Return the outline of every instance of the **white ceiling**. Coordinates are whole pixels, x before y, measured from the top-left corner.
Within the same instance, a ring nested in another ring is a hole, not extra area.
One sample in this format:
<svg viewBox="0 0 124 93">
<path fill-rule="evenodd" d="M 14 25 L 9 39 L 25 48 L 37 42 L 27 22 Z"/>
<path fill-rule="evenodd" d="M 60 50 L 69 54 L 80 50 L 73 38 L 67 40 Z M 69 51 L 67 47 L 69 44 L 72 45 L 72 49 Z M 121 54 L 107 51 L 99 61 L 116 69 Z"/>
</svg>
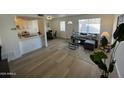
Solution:
<svg viewBox="0 0 124 93">
<path fill-rule="evenodd" d="M 63 17 L 77 15 L 75 14 L 42 14 L 47 18 L 49 16 L 51 16 L 53 18 Z M 42 17 L 34 17 L 22 16 L 17 16 L 17 18 L 19 18 L 27 20 L 34 20 Z"/>
<path fill-rule="evenodd" d="M 72 16 L 76 14 L 45 14 L 45 16 L 52 16 L 54 18 L 61 17 Z"/>
</svg>

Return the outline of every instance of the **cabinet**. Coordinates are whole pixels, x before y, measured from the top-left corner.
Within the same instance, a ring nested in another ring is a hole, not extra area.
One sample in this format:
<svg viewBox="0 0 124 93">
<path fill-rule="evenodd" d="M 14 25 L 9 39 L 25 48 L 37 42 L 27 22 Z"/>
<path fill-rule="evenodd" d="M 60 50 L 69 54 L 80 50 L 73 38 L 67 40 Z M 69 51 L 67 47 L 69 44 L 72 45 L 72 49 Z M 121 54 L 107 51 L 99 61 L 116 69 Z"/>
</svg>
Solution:
<svg viewBox="0 0 124 93">
<path fill-rule="evenodd" d="M 41 48 L 42 46 L 41 38 L 38 36 L 33 36 L 35 37 L 31 37 L 20 40 L 19 46 L 20 44 L 20 50 L 22 55 L 28 53 L 37 49 Z"/>
</svg>

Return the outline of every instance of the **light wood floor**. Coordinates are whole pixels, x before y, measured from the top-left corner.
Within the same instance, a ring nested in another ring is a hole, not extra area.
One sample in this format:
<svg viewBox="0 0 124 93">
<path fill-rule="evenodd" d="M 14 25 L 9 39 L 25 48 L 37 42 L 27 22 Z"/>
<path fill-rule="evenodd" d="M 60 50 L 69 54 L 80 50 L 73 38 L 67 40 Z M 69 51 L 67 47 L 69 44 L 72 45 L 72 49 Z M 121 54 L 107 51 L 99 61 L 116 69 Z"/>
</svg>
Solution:
<svg viewBox="0 0 124 93">
<path fill-rule="evenodd" d="M 68 44 L 66 40 L 55 39 L 48 42 L 48 45 L 50 45 L 46 48 L 42 48 L 25 55 L 22 57 L 14 61 L 10 62 L 9 63 L 10 71 L 16 73 L 16 75 L 12 77 L 29 78 L 38 78 L 42 77 L 45 78 L 49 77 L 58 78 L 63 78 L 67 77 L 72 78 L 95 78 L 100 76 L 100 72 L 96 65 L 92 63 L 92 62 L 89 58 L 89 56 L 91 52 L 84 50 L 82 46 L 81 46 L 76 50 L 72 50 L 68 48 Z M 112 77 L 117 77 L 117 75 L 113 75 Z"/>
</svg>

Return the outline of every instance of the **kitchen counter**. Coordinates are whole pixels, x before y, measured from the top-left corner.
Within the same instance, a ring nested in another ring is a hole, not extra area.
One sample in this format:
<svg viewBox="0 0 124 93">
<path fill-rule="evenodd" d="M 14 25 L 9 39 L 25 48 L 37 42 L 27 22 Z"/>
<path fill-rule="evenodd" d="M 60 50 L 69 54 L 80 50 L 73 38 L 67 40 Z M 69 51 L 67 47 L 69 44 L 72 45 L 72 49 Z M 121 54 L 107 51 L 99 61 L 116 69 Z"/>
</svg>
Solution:
<svg viewBox="0 0 124 93">
<path fill-rule="evenodd" d="M 22 55 L 30 52 L 40 48 L 42 47 L 42 43 L 41 39 L 39 35 L 34 36 L 26 37 L 27 38 L 24 37 L 20 39 L 19 38 L 19 42 L 20 50 Z"/>
<path fill-rule="evenodd" d="M 39 38 L 39 35 L 34 35 L 34 36 L 22 37 L 19 39 L 21 41 L 30 39 Z"/>
</svg>

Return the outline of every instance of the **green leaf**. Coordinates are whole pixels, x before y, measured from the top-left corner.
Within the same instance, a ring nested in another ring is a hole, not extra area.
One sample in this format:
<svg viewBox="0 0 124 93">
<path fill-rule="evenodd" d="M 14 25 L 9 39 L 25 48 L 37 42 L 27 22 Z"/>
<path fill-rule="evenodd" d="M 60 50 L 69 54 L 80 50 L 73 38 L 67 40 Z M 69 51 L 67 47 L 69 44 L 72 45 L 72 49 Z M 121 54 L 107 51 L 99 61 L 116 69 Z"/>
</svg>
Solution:
<svg viewBox="0 0 124 93">
<path fill-rule="evenodd" d="M 90 55 L 90 58 L 97 65 L 99 63 L 99 60 L 98 59 L 96 59 L 96 57 L 94 56 L 94 54 Z M 98 60 L 98 61 L 97 60 Z"/>
<path fill-rule="evenodd" d="M 101 51 L 102 52 L 97 52 L 97 53 L 100 57 L 102 59 L 107 59 L 108 58 L 106 54 L 105 53 Z"/>
<path fill-rule="evenodd" d="M 114 39 L 117 39 L 119 35 L 119 27 L 117 27 L 113 35 Z"/>
<path fill-rule="evenodd" d="M 99 52 L 94 52 L 94 53 L 90 55 L 90 59 L 101 69 L 106 72 L 107 72 L 107 68 L 106 64 L 103 63 L 102 59 L 107 59 L 107 55 L 103 52 L 101 51 L 97 51 Z"/>
<path fill-rule="evenodd" d="M 94 55 L 92 54 L 91 53 L 90 58 L 94 63 L 95 59 L 94 61 Z"/>
<path fill-rule="evenodd" d="M 107 55 L 103 52 L 101 51 L 97 51 L 99 52 L 94 52 L 94 53 L 90 55 L 90 59 L 97 64 L 100 62 L 101 62 L 102 59 L 107 59 Z"/>
<path fill-rule="evenodd" d="M 112 44 L 111 49 L 112 49 L 116 46 L 117 40 Z"/>
<path fill-rule="evenodd" d="M 124 23 L 123 23 L 119 25 L 113 35 L 114 39 L 118 40 L 119 42 L 124 41 Z"/>
<path fill-rule="evenodd" d="M 112 73 L 114 69 L 115 61 L 114 61 L 109 64 L 109 68 L 108 72 Z"/>
<path fill-rule="evenodd" d="M 98 63 L 98 67 L 104 71 L 107 72 L 107 68 L 106 64 L 105 64 L 101 61 L 99 65 Z"/>
<path fill-rule="evenodd" d="M 94 60 L 99 61 L 103 59 L 107 59 L 107 55 L 102 51 L 97 51 L 99 52 L 95 52 L 91 55 L 94 56 Z"/>
<path fill-rule="evenodd" d="M 119 36 L 117 40 L 120 42 L 124 41 L 124 36 L 120 36 L 120 38 Z"/>
</svg>

